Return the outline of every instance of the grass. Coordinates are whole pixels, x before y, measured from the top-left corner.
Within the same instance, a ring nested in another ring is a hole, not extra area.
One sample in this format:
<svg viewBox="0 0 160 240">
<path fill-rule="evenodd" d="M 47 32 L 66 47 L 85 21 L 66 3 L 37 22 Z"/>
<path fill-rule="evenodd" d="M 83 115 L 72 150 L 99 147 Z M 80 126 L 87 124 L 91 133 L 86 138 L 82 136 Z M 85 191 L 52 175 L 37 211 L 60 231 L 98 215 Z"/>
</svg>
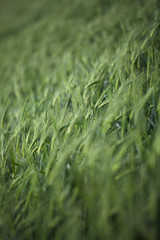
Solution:
<svg viewBox="0 0 160 240">
<path fill-rule="evenodd" d="M 145 240 L 160 239 L 160 110 L 160 21 L 159 2 L 154 0 L 137 0 L 133 1 L 127 0 L 116 1 L 94 0 L 90 1 L 70 0 L 56 1 L 58 0 L 21 1 L 1 0 L 0 15 L 0 123 L 0 239 L 11 240 L 20 239 L 90 240 L 104 240 L 109 239 L 128 240 Z"/>
</svg>

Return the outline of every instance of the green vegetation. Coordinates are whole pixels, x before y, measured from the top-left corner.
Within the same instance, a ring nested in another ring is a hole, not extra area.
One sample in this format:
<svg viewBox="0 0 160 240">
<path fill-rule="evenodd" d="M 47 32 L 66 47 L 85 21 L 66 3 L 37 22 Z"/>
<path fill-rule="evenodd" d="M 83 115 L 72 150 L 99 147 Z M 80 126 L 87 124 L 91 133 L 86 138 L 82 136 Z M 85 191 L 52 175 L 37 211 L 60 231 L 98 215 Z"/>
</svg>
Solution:
<svg viewBox="0 0 160 240">
<path fill-rule="evenodd" d="M 113 1 L 109 0 L 38 0 L 34 1 L 10 0 L 0 0 L 0 159 L 0 239 L 5 240 L 43 240 L 47 239 L 62 240 L 160 240 L 160 17 L 160 11 L 159 1 L 151 0 L 117 0 Z"/>
</svg>

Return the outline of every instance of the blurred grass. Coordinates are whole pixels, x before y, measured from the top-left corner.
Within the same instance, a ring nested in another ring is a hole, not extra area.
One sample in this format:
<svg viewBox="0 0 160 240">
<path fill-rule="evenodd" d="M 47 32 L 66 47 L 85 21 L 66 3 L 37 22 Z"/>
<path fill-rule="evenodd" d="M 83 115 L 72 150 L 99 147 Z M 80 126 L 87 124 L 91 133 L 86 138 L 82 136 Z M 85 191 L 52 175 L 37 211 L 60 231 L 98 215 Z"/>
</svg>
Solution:
<svg viewBox="0 0 160 240">
<path fill-rule="evenodd" d="M 158 1 L 142 0 L 132 2 L 128 0 L 115 1 L 105 0 L 82 1 L 78 0 L 51 1 L 51 0 L 22 1 L 0 0 L 0 112 L 0 194 L 0 239 L 64 239 L 73 240 L 82 239 L 89 240 L 98 239 L 147 240 L 160 238 L 160 174 L 160 124 L 160 46 L 159 41 L 160 37 L 159 6 Z"/>
</svg>

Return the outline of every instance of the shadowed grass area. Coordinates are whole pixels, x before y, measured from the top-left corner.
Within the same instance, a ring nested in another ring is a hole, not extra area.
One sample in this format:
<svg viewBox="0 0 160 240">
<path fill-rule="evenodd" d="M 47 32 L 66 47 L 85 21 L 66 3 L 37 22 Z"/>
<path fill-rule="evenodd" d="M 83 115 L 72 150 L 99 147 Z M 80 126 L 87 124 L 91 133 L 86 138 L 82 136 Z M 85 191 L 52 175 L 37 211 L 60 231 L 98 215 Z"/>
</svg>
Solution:
<svg viewBox="0 0 160 240">
<path fill-rule="evenodd" d="M 92 240 L 116 239 L 121 240 L 160 240 L 160 108 L 160 37 L 159 2 L 154 0 L 138 1 L 123 0 L 119 1 L 101 0 L 86 1 L 72 0 L 7 1 L 1 0 L 0 5 L 0 153 L 0 239 L 19 239 Z"/>
</svg>

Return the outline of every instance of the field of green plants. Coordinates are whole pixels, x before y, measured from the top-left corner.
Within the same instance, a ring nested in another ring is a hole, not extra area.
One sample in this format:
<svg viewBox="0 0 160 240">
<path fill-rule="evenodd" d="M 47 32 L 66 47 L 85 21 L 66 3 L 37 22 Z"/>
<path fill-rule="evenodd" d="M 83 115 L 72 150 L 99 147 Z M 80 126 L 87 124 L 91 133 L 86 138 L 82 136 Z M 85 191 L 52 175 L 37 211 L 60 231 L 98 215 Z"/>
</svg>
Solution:
<svg viewBox="0 0 160 240">
<path fill-rule="evenodd" d="M 160 235 L 160 2 L 155 0 L 36 0 L 0 0 L 0 239 L 5 240 L 134 240 L 160 240 Z"/>
</svg>

